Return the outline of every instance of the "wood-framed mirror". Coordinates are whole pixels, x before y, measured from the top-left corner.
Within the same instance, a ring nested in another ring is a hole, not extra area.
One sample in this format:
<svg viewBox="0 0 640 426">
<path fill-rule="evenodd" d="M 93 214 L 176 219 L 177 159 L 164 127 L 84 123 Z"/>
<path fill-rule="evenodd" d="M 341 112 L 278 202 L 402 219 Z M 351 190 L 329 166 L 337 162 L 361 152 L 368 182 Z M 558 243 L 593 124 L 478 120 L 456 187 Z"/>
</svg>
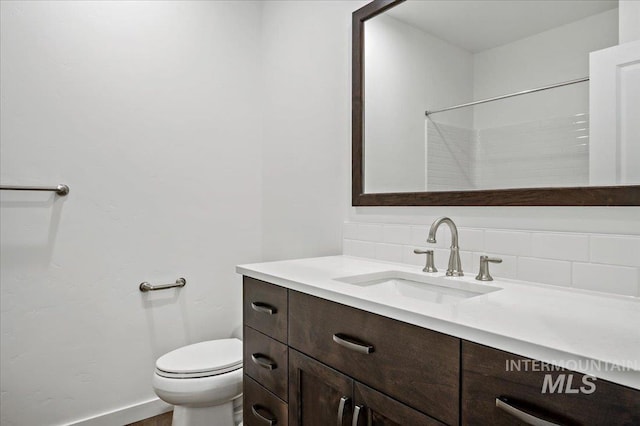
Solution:
<svg viewBox="0 0 640 426">
<path fill-rule="evenodd" d="M 570 80 L 571 89 L 553 88 L 543 95 L 522 95 L 517 101 L 504 100 L 503 111 L 489 108 L 487 104 L 458 109 L 458 105 L 505 95 L 505 89 L 483 79 L 478 70 L 483 70 L 485 76 L 500 74 L 483 63 L 501 67 L 513 59 L 498 56 L 506 51 L 523 51 L 520 44 L 515 48 L 503 39 L 491 40 L 483 35 L 491 31 L 481 30 L 482 37 L 469 32 L 474 45 L 452 39 L 451 34 L 471 26 L 468 20 L 457 27 L 450 21 L 433 30 L 411 20 L 421 15 L 444 20 L 427 7 L 441 7 L 446 3 L 468 8 L 467 2 L 482 8 L 480 0 L 451 2 L 432 0 L 417 2 L 398 0 L 375 0 L 353 13 L 352 30 L 352 206 L 359 206 L 636 206 L 640 204 L 640 164 L 626 159 L 627 176 L 620 177 L 620 170 L 612 171 L 614 183 L 594 176 L 593 161 L 605 157 L 589 144 L 589 84 L 579 80 L 580 67 L 559 64 L 562 69 L 575 68 L 565 76 L 547 76 L 546 83 L 532 87 L 540 90 L 553 77 L 558 81 Z M 523 40 L 530 44 L 553 37 L 558 33 L 603 26 L 602 22 L 616 22 L 596 40 L 581 41 L 578 49 L 569 42 L 566 49 L 585 50 L 582 71 L 589 73 L 588 53 L 617 44 L 617 12 L 612 4 L 615 0 L 591 1 L 594 9 L 579 16 L 570 15 L 569 9 L 583 9 L 570 5 L 545 15 L 558 16 L 559 22 L 541 22 L 542 28 L 518 34 L 520 25 L 512 25 L 506 32 L 513 32 L 519 43 Z M 404 81 L 411 73 L 399 68 L 402 57 L 418 57 L 405 46 L 426 36 L 437 51 L 411 62 L 410 69 L 423 73 L 420 62 L 434 69 L 434 63 L 472 64 L 468 73 L 462 65 L 452 69 L 443 68 L 434 74 L 438 84 L 430 89 L 419 88 L 421 83 L 410 82 L 409 89 L 389 86 Z M 504 154 L 506 150 L 520 154 L 530 148 L 519 145 L 524 134 L 528 139 L 541 136 L 530 144 L 537 153 L 544 144 L 553 148 L 530 163 L 520 163 L 518 158 Z M 467 92 L 453 93 L 441 84 L 442 78 L 458 73 L 460 81 L 452 81 L 456 88 L 467 87 Z M 404 101 L 396 110 L 398 93 L 420 92 L 423 99 Z M 411 139 L 418 150 L 396 155 L 399 142 Z M 505 12 L 512 21 L 520 14 L 533 23 L 536 10 Z M 447 145 L 448 159 L 438 157 L 438 143 Z M 400 8 L 410 4 L 428 9 L 399 12 Z M 482 21 L 496 15 L 495 11 L 477 9 L 483 14 Z M 436 119 L 428 113 L 438 108 L 443 109 L 442 118 Z M 527 119 L 514 118 L 517 108 L 526 111 Z M 514 93 L 532 89 L 530 80 L 526 87 L 515 85 Z M 625 152 L 618 149 L 618 158 L 611 160 L 619 167 Z M 396 55 L 387 59 L 378 54 L 385 48 Z M 541 158 L 553 158 L 553 167 L 541 162 Z M 386 46 L 390 38 L 405 44 Z M 494 118 L 507 116 L 512 120 L 508 124 Z M 559 111 L 550 111 L 549 106 L 564 105 Z M 539 116 L 528 102 L 538 103 Z M 434 176 L 438 168 L 445 170 L 444 176 Z M 549 2 L 520 2 L 539 6 Z M 557 174 L 556 181 L 549 183 L 546 178 Z M 560 49 L 556 54 L 563 58 L 569 56 Z M 373 140 L 383 140 L 382 145 L 373 145 Z M 405 116 L 411 116 L 412 122 L 404 123 Z M 521 59 L 524 67 L 535 68 Z M 533 72 L 529 73 L 538 77 L 544 72 Z M 383 128 L 391 122 L 393 129 Z M 552 67 L 542 64 L 544 71 Z M 372 33 L 379 26 L 382 32 Z"/>
</svg>

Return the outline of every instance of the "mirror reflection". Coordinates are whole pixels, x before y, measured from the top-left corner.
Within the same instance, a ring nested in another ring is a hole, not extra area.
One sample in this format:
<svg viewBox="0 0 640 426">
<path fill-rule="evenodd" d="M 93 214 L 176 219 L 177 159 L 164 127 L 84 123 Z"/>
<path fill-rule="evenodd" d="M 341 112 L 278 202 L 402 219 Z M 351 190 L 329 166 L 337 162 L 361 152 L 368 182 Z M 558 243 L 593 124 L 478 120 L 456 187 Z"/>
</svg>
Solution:
<svg viewBox="0 0 640 426">
<path fill-rule="evenodd" d="M 589 88 L 589 53 L 618 44 L 618 1 L 447 1 L 440 1 L 407 1 L 365 22 L 364 41 L 364 175 L 365 193 L 443 191 L 514 188 L 584 186 L 603 183 L 594 181 L 593 144 L 610 144 L 616 141 L 590 141 Z M 614 170 L 617 183 L 640 184 L 637 168 L 629 167 L 625 176 Z M 464 107 L 458 105 L 569 82 L 560 86 Z"/>
</svg>

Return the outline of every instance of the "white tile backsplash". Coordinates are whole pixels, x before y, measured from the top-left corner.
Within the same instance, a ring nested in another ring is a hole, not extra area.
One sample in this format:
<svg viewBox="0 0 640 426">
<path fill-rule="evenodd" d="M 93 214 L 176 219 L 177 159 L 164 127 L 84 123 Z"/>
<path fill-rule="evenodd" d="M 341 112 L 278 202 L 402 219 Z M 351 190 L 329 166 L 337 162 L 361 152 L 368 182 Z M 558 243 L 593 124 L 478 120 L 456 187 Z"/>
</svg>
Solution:
<svg viewBox="0 0 640 426">
<path fill-rule="evenodd" d="M 459 231 L 459 245 L 461 250 L 472 251 L 482 251 L 485 249 L 484 238 L 484 231 L 480 229 L 465 228 L 461 228 Z"/>
<path fill-rule="evenodd" d="M 638 268 L 597 264 L 581 263 L 573 263 L 573 285 L 576 287 L 590 290 L 603 291 L 630 296 L 640 296 L 638 279 L 639 275 Z"/>
<path fill-rule="evenodd" d="M 472 275 L 470 274 L 476 275 L 477 271 L 474 272 L 472 265 L 473 265 L 473 256 L 474 256 L 473 252 L 460 251 L 460 257 L 463 271 L 465 275 Z M 447 260 L 449 256 L 447 253 Z M 447 252 L 448 254 L 448 249 Z"/>
<path fill-rule="evenodd" d="M 476 188 L 495 188 L 561 186 L 582 186 L 588 184 L 589 157 L 588 138 L 588 114 L 584 114 L 581 118 L 582 123 L 576 123 L 575 116 L 567 116 L 550 118 L 500 127 L 477 129 L 475 142 L 477 146 L 476 166 Z"/>
<path fill-rule="evenodd" d="M 497 278 L 516 279 L 640 297 L 640 236 L 490 229 L 459 227 L 460 254 L 464 273 L 468 276 L 477 274 L 480 255 L 503 258 L 503 263 L 490 265 L 491 274 Z M 425 256 L 412 253 L 415 248 L 429 248 L 434 249 L 436 267 L 441 271 L 446 271 L 449 256 L 450 232 L 446 226 L 439 229 L 436 244 L 425 243 L 430 226 L 424 225 L 366 223 L 346 222 L 343 228 L 343 254 L 419 266 L 424 266 Z"/>
<path fill-rule="evenodd" d="M 343 239 L 356 240 L 358 239 L 358 229 L 359 225 L 358 223 L 350 222 L 345 222 L 343 225 Z"/>
<path fill-rule="evenodd" d="M 485 240 L 485 250 L 495 253 L 512 254 L 523 256 L 531 256 L 531 233 L 516 231 L 488 230 L 484 232 Z"/>
<path fill-rule="evenodd" d="M 597 236 L 595 235 L 590 237 L 590 261 L 593 263 L 598 263 L 629 266 L 640 266 L 640 237 L 628 236 Z"/>
<path fill-rule="evenodd" d="M 586 235 L 580 235 L 565 233 L 532 233 L 532 245 L 531 254 L 533 257 L 553 259 L 579 261 L 589 261 L 589 237 Z"/>
<path fill-rule="evenodd" d="M 434 263 L 436 268 L 440 271 L 445 271 L 447 270 L 450 253 L 449 249 L 438 248 L 434 248 Z M 464 261 L 462 264 L 464 265 Z M 462 263 L 462 257 L 461 260 Z"/>
<path fill-rule="evenodd" d="M 382 241 L 386 243 L 405 244 L 409 244 L 411 241 L 411 232 L 410 228 L 406 226 L 392 225 L 384 225 L 382 229 Z"/>
<path fill-rule="evenodd" d="M 520 280 L 536 282 L 547 284 L 566 286 L 571 286 L 571 263 L 567 261 L 563 261 L 544 259 L 523 257 L 519 257 L 517 267 L 517 278 Z"/>
<path fill-rule="evenodd" d="M 430 227 L 426 226 L 409 226 L 410 230 L 410 235 L 411 241 L 410 239 L 411 244 L 416 246 L 416 248 L 425 246 L 429 243 L 426 243 L 427 238 Z"/>
<path fill-rule="evenodd" d="M 345 255 L 347 255 L 375 259 L 376 257 L 376 250 L 375 243 L 365 241 L 349 240 L 345 240 L 343 244 L 343 251 Z"/>
<path fill-rule="evenodd" d="M 378 224 L 359 224 L 357 234 L 359 240 L 366 241 L 370 241 L 377 242 L 382 241 L 382 225 Z"/>
<path fill-rule="evenodd" d="M 375 258 L 379 260 L 395 262 L 401 263 L 403 258 L 403 246 L 396 244 L 376 243 L 375 246 Z"/>
</svg>

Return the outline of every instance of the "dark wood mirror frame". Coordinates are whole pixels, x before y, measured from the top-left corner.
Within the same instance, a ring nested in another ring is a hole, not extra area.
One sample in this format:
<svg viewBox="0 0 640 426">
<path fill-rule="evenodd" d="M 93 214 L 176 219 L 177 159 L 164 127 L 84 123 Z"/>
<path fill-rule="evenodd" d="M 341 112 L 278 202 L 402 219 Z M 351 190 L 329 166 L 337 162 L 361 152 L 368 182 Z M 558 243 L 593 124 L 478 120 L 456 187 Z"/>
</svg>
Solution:
<svg viewBox="0 0 640 426">
<path fill-rule="evenodd" d="M 364 22 L 369 19 L 403 2 L 405 0 L 375 0 L 353 13 L 352 18 L 352 206 L 540 206 L 640 206 L 640 185 L 617 186 L 538 188 L 462 191 L 414 192 L 394 193 L 364 193 L 364 166 L 363 162 L 364 144 L 364 66 L 363 62 L 364 50 Z"/>
</svg>

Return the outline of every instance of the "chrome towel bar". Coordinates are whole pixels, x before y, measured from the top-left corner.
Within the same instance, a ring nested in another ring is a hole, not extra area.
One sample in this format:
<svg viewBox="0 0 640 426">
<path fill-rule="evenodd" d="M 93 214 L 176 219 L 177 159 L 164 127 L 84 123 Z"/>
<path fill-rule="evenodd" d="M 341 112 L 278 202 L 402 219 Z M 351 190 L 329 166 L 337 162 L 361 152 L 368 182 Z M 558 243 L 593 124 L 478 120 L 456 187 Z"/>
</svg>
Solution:
<svg viewBox="0 0 640 426">
<path fill-rule="evenodd" d="M 154 291 L 179 287 L 184 287 L 186 284 L 186 278 L 178 278 L 175 283 L 170 284 L 156 285 L 154 286 L 147 282 L 142 282 L 139 286 L 139 290 L 142 292 Z"/>
<path fill-rule="evenodd" d="M 7 190 L 30 191 L 47 191 L 56 192 L 57 195 L 64 196 L 68 194 L 70 190 L 68 186 L 64 184 L 60 184 L 54 187 L 38 186 L 26 186 L 4 185 L 0 185 L 0 190 Z"/>
</svg>

